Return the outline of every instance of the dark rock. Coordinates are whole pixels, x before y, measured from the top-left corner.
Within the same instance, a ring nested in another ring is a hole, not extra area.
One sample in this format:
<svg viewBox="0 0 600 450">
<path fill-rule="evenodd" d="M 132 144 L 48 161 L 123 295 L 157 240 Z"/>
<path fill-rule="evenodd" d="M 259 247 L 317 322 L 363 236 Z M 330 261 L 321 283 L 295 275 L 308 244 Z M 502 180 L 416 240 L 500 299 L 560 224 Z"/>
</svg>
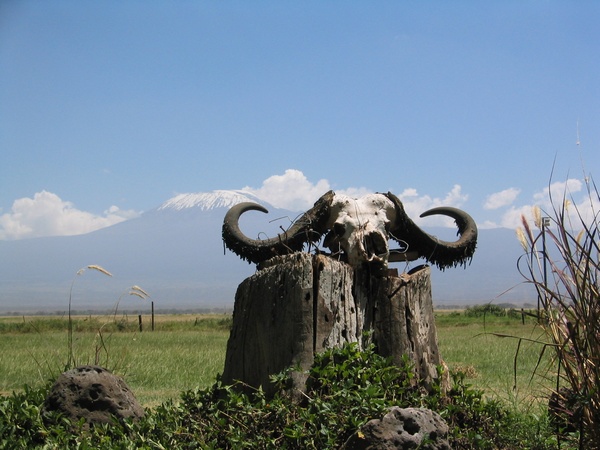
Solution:
<svg viewBox="0 0 600 450">
<path fill-rule="evenodd" d="M 58 412 L 68 418 L 73 423 L 85 418 L 84 427 L 87 428 L 92 424 L 105 423 L 110 423 L 115 419 L 138 419 L 144 416 L 144 411 L 123 379 L 113 374 L 108 370 L 98 366 L 81 366 L 65 372 L 60 375 L 54 384 L 45 400 L 42 413 L 46 421 L 51 420 L 52 415 L 47 413 Z"/>
<path fill-rule="evenodd" d="M 352 435 L 344 445 L 344 450 L 383 450 L 402 449 L 451 450 L 447 440 L 449 428 L 440 415 L 433 411 L 422 408 L 406 408 L 392 407 L 382 419 L 375 419 L 368 422 L 356 433 Z"/>
</svg>

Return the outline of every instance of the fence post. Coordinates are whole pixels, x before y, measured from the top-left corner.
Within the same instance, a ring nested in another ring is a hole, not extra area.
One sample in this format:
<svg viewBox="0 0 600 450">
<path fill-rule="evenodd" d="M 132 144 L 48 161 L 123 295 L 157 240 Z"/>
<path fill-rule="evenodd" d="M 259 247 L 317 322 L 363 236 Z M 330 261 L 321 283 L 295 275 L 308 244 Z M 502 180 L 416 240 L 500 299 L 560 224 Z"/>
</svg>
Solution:
<svg viewBox="0 0 600 450">
<path fill-rule="evenodd" d="M 139 329 L 140 332 L 142 332 L 142 315 L 140 315 L 142 314 L 138 315 Z"/>
<path fill-rule="evenodd" d="M 155 328 L 155 324 L 154 307 L 154 303 L 155 302 L 151 301 L 151 329 L 153 332 Z"/>
</svg>

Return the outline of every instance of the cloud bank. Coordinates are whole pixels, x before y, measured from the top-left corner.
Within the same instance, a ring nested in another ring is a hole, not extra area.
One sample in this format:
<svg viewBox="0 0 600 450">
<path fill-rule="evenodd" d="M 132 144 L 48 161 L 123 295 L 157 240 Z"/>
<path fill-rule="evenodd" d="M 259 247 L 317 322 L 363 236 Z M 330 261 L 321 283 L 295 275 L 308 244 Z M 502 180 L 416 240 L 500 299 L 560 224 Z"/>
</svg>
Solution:
<svg viewBox="0 0 600 450">
<path fill-rule="evenodd" d="M 590 199 L 583 180 L 569 179 L 563 182 L 555 182 L 534 193 L 531 197 L 520 204 L 516 201 L 522 196 L 522 190 L 513 186 L 487 196 L 481 206 L 482 211 L 489 211 L 489 219 L 478 221 L 479 228 L 496 228 L 501 227 L 515 229 L 521 225 L 521 215 L 531 220 L 531 213 L 534 206 L 541 208 L 545 215 L 551 215 L 553 208 L 565 198 L 569 198 L 572 204 L 568 214 L 581 214 L 590 221 L 594 216 L 594 211 L 600 211 L 598 200 Z M 245 187 L 245 189 L 277 207 L 298 211 L 309 209 L 319 197 L 332 187 L 326 178 L 313 183 L 299 170 L 288 169 L 283 175 L 277 175 L 267 178 L 259 188 Z M 470 196 L 463 192 L 461 185 L 455 184 L 445 195 L 438 197 L 422 194 L 413 188 L 408 188 L 396 194 L 403 203 L 407 214 L 419 225 L 455 227 L 454 220 L 443 216 L 432 216 L 421 220 L 419 215 L 429 209 L 441 206 L 451 206 L 463 209 Z M 341 190 L 336 188 L 337 193 L 357 197 L 374 192 L 366 187 L 352 187 Z M 468 207 L 467 212 L 475 214 L 474 208 Z"/>
<path fill-rule="evenodd" d="M 260 189 L 247 186 L 242 189 L 249 192 L 279 208 L 288 209 L 294 211 L 303 211 L 309 209 L 319 197 L 332 188 L 329 181 L 323 178 L 315 183 L 310 182 L 301 171 L 293 169 L 287 169 L 283 175 L 275 175 L 264 180 Z M 413 220 L 418 223 L 422 221 L 418 216 L 423 212 L 429 209 L 440 206 L 450 206 L 459 207 L 467 201 L 468 195 L 463 194 L 461 186 L 457 184 L 443 197 L 431 197 L 427 195 L 421 195 L 414 189 L 406 189 L 397 196 L 403 203 L 406 211 Z M 344 189 L 335 189 L 336 193 L 354 197 L 358 197 L 374 192 L 366 187 L 351 187 Z M 454 220 L 446 217 L 432 217 L 426 219 L 429 226 L 454 226 Z"/>
<path fill-rule="evenodd" d="M 11 240 L 49 236 L 63 236 L 85 234 L 139 216 L 138 211 L 122 210 L 116 206 L 112 206 L 99 215 L 77 209 L 71 202 L 63 200 L 56 194 L 44 190 L 35 194 L 32 198 L 22 198 L 15 200 L 10 211 L 0 216 L 0 240 Z M 332 187 L 326 178 L 313 183 L 299 170 L 289 169 L 280 175 L 274 175 L 264 180 L 259 189 L 247 186 L 242 188 L 277 207 L 297 211 L 303 211 L 311 207 L 317 199 Z M 419 214 L 430 208 L 443 205 L 460 207 L 469 197 L 462 193 L 460 185 L 455 185 L 445 196 L 440 198 L 421 195 L 414 189 L 407 189 L 397 196 L 404 202 L 406 211 L 415 221 L 419 223 Z M 336 189 L 337 193 L 358 197 L 374 192 L 364 187 L 351 187 L 344 189 Z M 453 226 L 453 220 L 442 217 L 427 218 L 427 225 L 440 225 Z"/>
<path fill-rule="evenodd" d="M 533 222 L 533 207 L 540 207 L 543 216 L 556 217 L 555 210 L 561 210 L 565 207 L 565 223 L 580 224 L 582 219 L 584 223 L 590 224 L 595 219 L 600 208 L 600 201 L 593 188 L 583 189 L 586 185 L 584 181 L 577 179 L 568 179 L 565 181 L 555 182 L 533 194 L 530 201 L 521 205 L 515 205 L 501 204 L 503 200 L 507 200 L 511 195 L 511 189 L 489 196 L 486 205 L 509 206 L 503 213 L 499 224 L 492 223 L 489 227 L 500 227 L 515 228 L 520 227 L 522 223 L 521 217 L 524 216 L 529 222 Z"/>
<path fill-rule="evenodd" d="M 139 216 L 139 212 L 121 209 L 116 206 L 112 206 L 99 215 L 77 209 L 71 202 L 63 200 L 56 194 L 46 191 L 40 191 L 31 198 L 23 198 L 15 200 L 10 211 L 0 216 L 0 240 L 10 240 L 48 236 L 60 236 L 84 234 Z M 482 205 L 482 209 L 490 219 L 478 221 L 479 228 L 492 228 L 503 227 L 515 229 L 521 225 L 521 215 L 531 220 L 533 206 L 540 207 L 543 214 L 552 216 L 553 209 L 562 205 L 563 199 L 567 198 L 571 204 L 567 212 L 574 216 L 580 214 L 587 221 L 594 220 L 595 212 L 600 211 L 600 200 L 589 195 L 585 182 L 577 179 L 569 179 L 564 182 L 555 182 L 536 192 L 523 205 L 516 202 L 522 191 L 513 187 L 488 195 Z M 245 186 L 243 190 L 254 194 L 277 207 L 294 211 L 303 211 L 311 207 L 317 199 L 331 188 L 330 182 L 324 178 L 312 183 L 300 170 L 289 169 L 280 175 L 274 175 L 264 180 L 259 188 Z M 453 219 L 441 215 L 420 219 L 419 215 L 429 209 L 440 206 L 463 208 L 469 198 L 460 185 L 456 183 L 447 193 L 439 197 L 422 194 L 412 187 L 396 194 L 403 203 L 407 214 L 419 225 L 455 227 Z M 351 187 L 344 189 L 336 189 L 336 193 L 357 197 L 374 192 L 366 187 Z M 470 206 L 465 209 L 476 218 L 474 209 Z"/>
<path fill-rule="evenodd" d="M 277 207 L 294 211 L 303 211 L 312 207 L 315 201 L 328 191 L 332 189 L 328 180 L 322 179 L 314 183 L 308 180 L 305 175 L 301 171 L 294 169 L 287 169 L 283 175 L 275 175 L 264 180 L 260 188 L 256 188 L 245 186 L 242 190 L 249 192 Z M 374 192 L 364 187 L 351 187 L 347 189 L 336 190 L 337 193 L 347 195 L 353 197 L 358 197 Z"/>
<path fill-rule="evenodd" d="M 456 183 L 449 192 L 443 197 L 432 197 L 428 195 L 420 195 L 417 190 L 412 188 L 406 189 L 397 196 L 402 202 L 407 213 L 415 223 L 419 223 L 424 221 L 418 217 L 424 212 L 435 207 L 446 206 L 450 206 L 460 208 L 468 199 L 468 195 L 462 193 L 462 187 Z M 454 227 L 454 219 L 443 216 L 432 216 L 425 219 L 428 226 L 450 226 Z"/>
<path fill-rule="evenodd" d="M 44 190 L 35 194 L 32 198 L 22 198 L 15 200 L 10 211 L 0 216 L 0 240 L 10 240 L 48 236 L 62 236 L 83 234 L 115 224 L 139 215 L 139 213 L 129 210 L 121 210 L 116 206 L 112 206 L 101 215 L 97 215 L 77 209 L 72 203 L 61 199 L 58 195 Z"/>
</svg>

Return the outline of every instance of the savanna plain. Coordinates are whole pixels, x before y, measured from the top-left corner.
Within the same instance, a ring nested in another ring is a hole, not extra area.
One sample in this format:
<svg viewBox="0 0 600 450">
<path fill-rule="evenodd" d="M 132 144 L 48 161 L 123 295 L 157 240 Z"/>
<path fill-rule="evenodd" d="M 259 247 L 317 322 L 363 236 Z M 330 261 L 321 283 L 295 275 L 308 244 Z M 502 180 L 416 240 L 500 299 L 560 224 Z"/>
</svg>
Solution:
<svg viewBox="0 0 600 450">
<path fill-rule="evenodd" d="M 150 330 L 150 315 L 143 316 L 143 327 L 140 333 L 138 314 L 116 316 L 84 315 L 72 317 L 72 344 L 68 343 L 68 316 L 20 316 L 0 317 L 0 394 L 5 395 L 24 390 L 24 386 L 41 386 L 56 378 L 64 369 L 71 351 L 76 364 L 99 364 L 124 378 L 142 405 L 151 408 L 170 400 L 177 401 L 182 391 L 211 386 L 223 369 L 227 342 L 232 321 L 230 314 L 157 314 L 154 330 Z M 440 352 L 451 373 L 463 373 L 467 383 L 484 392 L 486 397 L 498 399 L 517 409 L 530 412 L 546 407 L 549 391 L 554 387 L 553 370 L 548 352 L 543 352 L 543 332 L 538 328 L 536 319 L 516 312 L 497 315 L 489 314 L 471 314 L 463 310 L 450 311 L 440 310 L 435 313 Z"/>
</svg>

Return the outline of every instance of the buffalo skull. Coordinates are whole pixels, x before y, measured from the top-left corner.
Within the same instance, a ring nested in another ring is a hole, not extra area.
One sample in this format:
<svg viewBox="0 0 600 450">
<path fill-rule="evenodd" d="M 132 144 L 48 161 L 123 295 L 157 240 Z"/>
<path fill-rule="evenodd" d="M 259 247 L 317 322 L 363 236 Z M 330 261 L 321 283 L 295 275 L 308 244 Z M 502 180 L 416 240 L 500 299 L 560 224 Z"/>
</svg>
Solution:
<svg viewBox="0 0 600 450">
<path fill-rule="evenodd" d="M 286 231 L 270 239 L 252 239 L 243 234 L 239 227 L 239 218 L 245 211 L 254 210 L 269 212 L 259 204 L 249 202 L 241 203 L 231 208 L 225 216 L 222 233 L 225 245 L 242 258 L 255 263 L 260 263 L 274 256 L 288 254 L 302 250 L 306 244 L 319 241 L 325 234 L 323 246 L 329 249 L 332 255 L 344 260 L 354 267 L 367 265 L 381 269 L 387 267 L 388 261 L 408 261 L 423 258 L 442 269 L 458 265 L 466 265 L 472 257 L 475 250 L 477 238 L 477 228 L 473 219 L 466 212 L 450 207 L 439 207 L 427 211 L 420 216 L 443 215 L 455 218 L 459 236 L 458 240 L 451 242 L 441 240 L 423 231 L 408 217 L 400 200 L 393 194 L 372 194 L 356 199 L 330 191 L 325 194 Z M 401 247 L 390 250 L 388 240 L 396 241 Z"/>
</svg>

